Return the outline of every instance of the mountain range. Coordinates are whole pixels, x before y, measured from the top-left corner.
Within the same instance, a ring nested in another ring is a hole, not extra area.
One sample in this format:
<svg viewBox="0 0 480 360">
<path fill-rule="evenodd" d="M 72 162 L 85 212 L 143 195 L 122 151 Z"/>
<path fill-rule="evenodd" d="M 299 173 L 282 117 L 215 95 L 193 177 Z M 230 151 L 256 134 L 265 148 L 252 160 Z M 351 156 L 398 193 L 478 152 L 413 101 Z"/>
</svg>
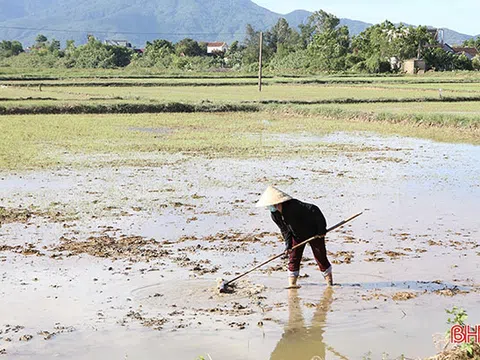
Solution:
<svg viewBox="0 0 480 360">
<path fill-rule="evenodd" d="M 304 23 L 311 13 L 304 10 L 298 10 L 284 15 L 273 12 L 256 4 L 249 0 L 13 0 L 0 0 L 0 40 L 19 40 L 26 46 L 32 45 L 37 34 L 41 33 L 50 38 L 55 38 L 63 42 L 71 38 L 78 44 L 84 43 L 90 33 L 101 39 L 125 39 L 137 46 L 142 47 L 146 41 L 160 38 L 176 41 L 188 37 L 201 41 L 231 41 L 244 39 L 246 24 L 250 24 L 257 30 L 267 30 L 281 17 L 286 18 L 290 25 L 296 28 L 299 24 Z M 341 24 L 348 26 L 352 35 L 356 35 L 371 25 L 361 21 L 346 19 L 341 19 Z M 474 36 L 459 33 L 445 28 L 445 41 L 450 44 L 458 44 Z"/>
</svg>

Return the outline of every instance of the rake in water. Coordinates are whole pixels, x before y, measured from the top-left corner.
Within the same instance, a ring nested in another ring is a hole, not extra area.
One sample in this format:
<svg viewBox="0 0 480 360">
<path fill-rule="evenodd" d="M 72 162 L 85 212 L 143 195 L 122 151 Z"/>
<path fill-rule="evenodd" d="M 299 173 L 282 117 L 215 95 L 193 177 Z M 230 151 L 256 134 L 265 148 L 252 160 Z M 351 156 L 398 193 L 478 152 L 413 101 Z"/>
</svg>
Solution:
<svg viewBox="0 0 480 360">
<path fill-rule="evenodd" d="M 243 273 L 239 275 L 233 279 L 228 281 L 224 281 L 223 279 L 218 279 L 217 282 L 218 289 L 220 293 L 224 293 L 229 292 L 228 286 L 243 277 L 257 269 L 284 255 L 283 251 L 282 253 L 272 257 L 264 262 Z M 321 235 L 317 235 L 304 241 L 291 248 L 293 250 L 308 243 L 313 240 L 324 236 L 328 233 L 340 227 L 354 219 L 363 214 L 363 212 L 354 215 L 347 219 L 342 221 L 326 230 L 326 233 Z"/>
</svg>

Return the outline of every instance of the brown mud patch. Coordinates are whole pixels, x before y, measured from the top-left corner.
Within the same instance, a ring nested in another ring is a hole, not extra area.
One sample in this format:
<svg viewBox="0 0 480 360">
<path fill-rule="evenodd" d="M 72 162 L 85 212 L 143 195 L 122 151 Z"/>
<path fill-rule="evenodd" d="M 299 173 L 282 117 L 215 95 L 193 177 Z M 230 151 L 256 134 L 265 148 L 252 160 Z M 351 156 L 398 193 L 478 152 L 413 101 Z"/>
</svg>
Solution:
<svg viewBox="0 0 480 360">
<path fill-rule="evenodd" d="M 159 331 L 163 329 L 164 325 L 168 322 L 168 319 L 161 317 L 154 317 L 150 318 L 145 316 L 139 311 L 135 311 L 131 310 L 125 317 L 125 318 L 120 321 L 120 323 L 123 327 L 128 321 L 137 321 L 141 323 L 145 327 L 151 328 L 151 329 Z"/>
<path fill-rule="evenodd" d="M 379 256 L 380 251 L 378 250 L 374 250 L 372 251 L 365 251 L 365 255 L 370 256 L 365 259 L 366 262 L 385 262 L 385 260 L 383 257 Z"/>
<path fill-rule="evenodd" d="M 0 252 L 7 251 L 8 251 L 26 256 L 42 256 L 46 255 L 42 253 L 32 244 L 26 244 L 26 246 L 15 245 L 15 246 L 4 245 L 0 245 Z"/>
<path fill-rule="evenodd" d="M 129 236 L 123 235 L 118 238 L 108 236 L 90 237 L 84 241 L 78 241 L 75 239 L 68 239 L 62 236 L 60 239 L 61 244 L 51 250 L 61 253 L 52 255 L 53 258 L 61 258 L 63 254 L 68 257 L 77 255 L 86 254 L 97 257 L 106 258 L 110 258 L 114 260 L 127 258 L 137 261 L 147 261 L 159 258 L 164 257 L 170 254 L 169 250 L 162 248 L 164 247 L 153 239 L 148 239 L 138 236 Z"/>
<path fill-rule="evenodd" d="M 47 219 L 52 222 L 59 223 L 72 220 L 76 218 L 70 215 L 64 214 L 59 211 L 53 209 L 49 209 L 45 211 L 40 211 L 29 209 L 24 209 L 20 208 L 14 209 L 8 209 L 4 207 L 0 207 L 0 228 L 3 224 L 18 223 L 28 223 L 35 217 L 41 217 Z"/>
<path fill-rule="evenodd" d="M 392 259 L 397 259 L 401 257 L 406 256 L 406 254 L 404 253 L 392 251 L 385 251 L 384 253 Z"/>
<path fill-rule="evenodd" d="M 352 260 L 354 257 L 354 252 L 352 251 L 340 251 L 336 252 L 328 252 L 328 255 L 332 256 L 335 259 L 331 261 L 334 264 L 350 264 Z"/>
<path fill-rule="evenodd" d="M 0 207 L 0 228 L 3 224 L 14 223 L 25 223 L 29 221 L 29 220 L 33 215 L 33 213 L 27 209 L 8 209 L 4 207 Z"/>
</svg>

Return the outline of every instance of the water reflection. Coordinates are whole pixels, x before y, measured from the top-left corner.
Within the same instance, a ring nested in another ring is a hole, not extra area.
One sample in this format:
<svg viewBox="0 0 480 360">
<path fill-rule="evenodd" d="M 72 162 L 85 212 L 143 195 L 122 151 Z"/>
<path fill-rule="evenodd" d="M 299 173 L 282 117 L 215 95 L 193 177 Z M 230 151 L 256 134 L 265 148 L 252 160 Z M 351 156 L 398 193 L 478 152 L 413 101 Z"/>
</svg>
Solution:
<svg viewBox="0 0 480 360">
<path fill-rule="evenodd" d="M 298 290 L 289 290 L 288 298 L 289 314 L 289 318 L 285 328 L 284 333 L 271 355 L 270 360 L 289 360 L 293 359 L 304 360 L 322 360 L 326 358 L 326 349 L 336 354 L 335 350 L 327 346 L 324 342 L 324 337 L 327 313 L 329 312 L 333 299 L 333 289 L 327 287 L 320 302 L 316 305 L 315 310 L 311 324 L 307 327 L 302 311 L 302 306 L 298 294 Z"/>
</svg>

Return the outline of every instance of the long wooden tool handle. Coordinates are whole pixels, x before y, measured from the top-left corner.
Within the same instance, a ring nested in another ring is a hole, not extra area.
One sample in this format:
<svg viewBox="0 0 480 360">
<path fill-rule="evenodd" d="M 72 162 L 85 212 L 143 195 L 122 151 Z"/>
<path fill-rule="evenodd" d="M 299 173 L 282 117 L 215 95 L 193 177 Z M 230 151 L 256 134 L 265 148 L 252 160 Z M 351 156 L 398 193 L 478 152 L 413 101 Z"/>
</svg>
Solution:
<svg viewBox="0 0 480 360">
<path fill-rule="evenodd" d="M 229 281 L 225 283 L 225 286 L 230 284 L 247 275 L 257 269 L 265 265 L 274 260 L 283 256 L 284 252 L 282 253 L 272 257 L 264 262 L 256 266 L 244 273 Z M 363 212 L 361 212 L 347 219 L 342 221 L 326 230 L 326 233 L 327 233 L 336 229 L 340 227 L 354 219 L 359 216 L 363 214 Z M 292 251 L 293 250 L 308 243 L 316 238 L 325 236 L 326 234 L 322 234 L 324 235 L 317 235 L 313 237 L 308 239 L 303 242 L 292 247 Z"/>
</svg>

